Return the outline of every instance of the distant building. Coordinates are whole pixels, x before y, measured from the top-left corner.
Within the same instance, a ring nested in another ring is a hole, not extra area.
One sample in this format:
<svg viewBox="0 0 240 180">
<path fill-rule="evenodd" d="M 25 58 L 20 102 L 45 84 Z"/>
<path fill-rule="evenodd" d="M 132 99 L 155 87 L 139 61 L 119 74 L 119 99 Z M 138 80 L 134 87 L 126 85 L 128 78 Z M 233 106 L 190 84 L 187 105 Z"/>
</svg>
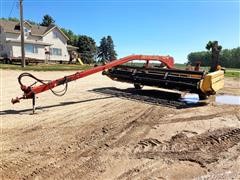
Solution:
<svg viewBox="0 0 240 180">
<path fill-rule="evenodd" d="M 24 24 L 25 49 L 25 54 L 26 58 L 30 58 L 35 59 L 44 60 L 45 62 L 50 61 L 69 61 L 70 57 L 69 55 L 67 42 L 69 39 L 57 26 L 53 25 L 46 27 L 38 25 L 33 25 L 25 21 Z M 21 43 L 20 26 L 19 22 L 8 21 L 4 20 L 0 20 L 0 57 L 13 58 L 21 58 Z"/>
</svg>

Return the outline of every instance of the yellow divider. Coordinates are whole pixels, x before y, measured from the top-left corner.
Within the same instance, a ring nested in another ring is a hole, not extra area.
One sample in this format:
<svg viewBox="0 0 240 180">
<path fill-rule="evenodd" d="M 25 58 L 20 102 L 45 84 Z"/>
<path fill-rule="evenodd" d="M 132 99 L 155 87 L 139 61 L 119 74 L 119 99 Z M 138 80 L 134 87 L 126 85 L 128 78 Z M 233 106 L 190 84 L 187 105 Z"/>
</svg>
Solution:
<svg viewBox="0 0 240 180">
<path fill-rule="evenodd" d="M 215 94 L 216 92 L 224 87 L 224 71 L 220 70 L 213 72 L 206 75 L 203 80 L 200 81 L 200 88 L 203 93 L 208 94 Z"/>
</svg>

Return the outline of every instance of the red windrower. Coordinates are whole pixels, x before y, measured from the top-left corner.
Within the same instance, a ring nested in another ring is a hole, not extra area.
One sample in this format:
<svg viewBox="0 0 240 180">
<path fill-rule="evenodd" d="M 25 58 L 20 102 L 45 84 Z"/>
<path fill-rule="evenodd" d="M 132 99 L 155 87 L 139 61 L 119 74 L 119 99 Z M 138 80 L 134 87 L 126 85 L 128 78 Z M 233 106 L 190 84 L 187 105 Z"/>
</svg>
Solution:
<svg viewBox="0 0 240 180">
<path fill-rule="evenodd" d="M 145 55 L 132 55 L 116 60 L 112 61 L 104 65 L 98 66 L 91 69 L 80 72 L 77 72 L 71 75 L 58 79 L 50 81 L 45 81 L 37 78 L 31 74 L 27 73 L 22 73 L 18 78 L 19 83 L 21 87 L 21 89 L 24 93 L 22 97 L 18 97 L 10 101 L 14 104 L 20 102 L 21 99 L 32 99 L 33 101 L 33 114 L 35 110 L 35 95 L 41 93 L 45 91 L 50 90 L 56 95 L 61 96 L 65 94 L 67 89 L 67 83 L 90 75 L 109 69 L 110 69 L 116 66 L 121 65 L 130 61 L 135 60 L 142 60 L 146 61 L 146 64 L 148 64 L 150 60 L 154 60 L 159 61 L 165 64 L 169 69 L 173 68 L 174 64 L 174 60 L 173 57 L 167 56 Z M 26 76 L 30 77 L 41 83 L 41 85 L 39 85 L 33 86 L 35 85 L 27 86 L 22 84 L 21 79 Z M 64 84 L 66 85 L 64 89 L 61 94 L 58 93 L 52 90 L 54 88 L 58 86 Z"/>
</svg>

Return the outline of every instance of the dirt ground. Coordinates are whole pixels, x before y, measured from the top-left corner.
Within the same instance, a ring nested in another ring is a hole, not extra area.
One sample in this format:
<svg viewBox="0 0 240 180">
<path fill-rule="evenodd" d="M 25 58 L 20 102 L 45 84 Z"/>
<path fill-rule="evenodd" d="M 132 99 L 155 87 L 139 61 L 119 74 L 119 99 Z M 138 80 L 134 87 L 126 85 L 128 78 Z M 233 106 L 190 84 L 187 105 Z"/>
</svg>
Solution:
<svg viewBox="0 0 240 180">
<path fill-rule="evenodd" d="M 22 94 L 17 81 L 17 77 L 22 72 L 18 71 L 1 70 L 1 132 L 0 137 L 1 157 L 0 172 L 2 179 L 240 179 L 240 106 L 232 105 L 217 104 L 211 97 L 208 103 L 184 106 L 180 103 L 164 101 L 156 102 L 148 102 L 148 95 L 150 100 L 154 95 L 152 88 L 144 88 L 144 92 L 149 92 L 142 97 L 123 91 L 133 86 L 129 84 L 115 82 L 100 74 L 93 75 L 74 82 L 69 83 L 68 92 L 62 97 L 56 97 L 50 91 L 38 95 L 36 114 L 32 115 L 31 107 L 32 103 L 29 99 L 13 106 L 10 102 L 11 98 L 18 96 Z M 226 78 L 225 88 L 218 93 L 222 94 L 240 95 L 240 83 L 238 79 Z M 68 75 L 74 72 L 31 72 L 41 79 L 53 79 Z"/>
</svg>

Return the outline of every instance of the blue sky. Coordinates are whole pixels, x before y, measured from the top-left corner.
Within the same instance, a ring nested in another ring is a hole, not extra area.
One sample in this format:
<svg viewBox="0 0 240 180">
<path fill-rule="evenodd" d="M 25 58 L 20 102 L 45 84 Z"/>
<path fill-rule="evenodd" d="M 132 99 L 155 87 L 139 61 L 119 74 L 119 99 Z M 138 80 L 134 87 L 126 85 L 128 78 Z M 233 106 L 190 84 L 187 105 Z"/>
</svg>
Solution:
<svg viewBox="0 0 240 180">
<path fill-rule="evenodd" d="M 173 1 L 162 0 L 87 0 L 24 0 L 24 15 L 25 19 L 30 19 L 37 22 L 41 22 L 43 15 L 49 14 L 55 19 L 58 26 L 70 29 L 77 34 L 84 34 L 93 37 L 98 45 L 101 38 L 107 35 L 111 35 L 114 41 L 118 55 L 121 57 L 132 54 L 139 54 L 170 55 L 174 57 L 176 62 L 186 62 L 188 53 L 194 51 L 198 51 L 205 50 L 206 43 L 210 40 L 218 40 L 221 45 L 225 48 L 233 48 L 239 46 L 240 36 L 240 0 L 171 0 Z M 17 5 L 18 0 L 0 0 L 0 13 L 1 17 L 8 17 L 9 15 L 17 17 L 19 11 Z"/>
</svg>

